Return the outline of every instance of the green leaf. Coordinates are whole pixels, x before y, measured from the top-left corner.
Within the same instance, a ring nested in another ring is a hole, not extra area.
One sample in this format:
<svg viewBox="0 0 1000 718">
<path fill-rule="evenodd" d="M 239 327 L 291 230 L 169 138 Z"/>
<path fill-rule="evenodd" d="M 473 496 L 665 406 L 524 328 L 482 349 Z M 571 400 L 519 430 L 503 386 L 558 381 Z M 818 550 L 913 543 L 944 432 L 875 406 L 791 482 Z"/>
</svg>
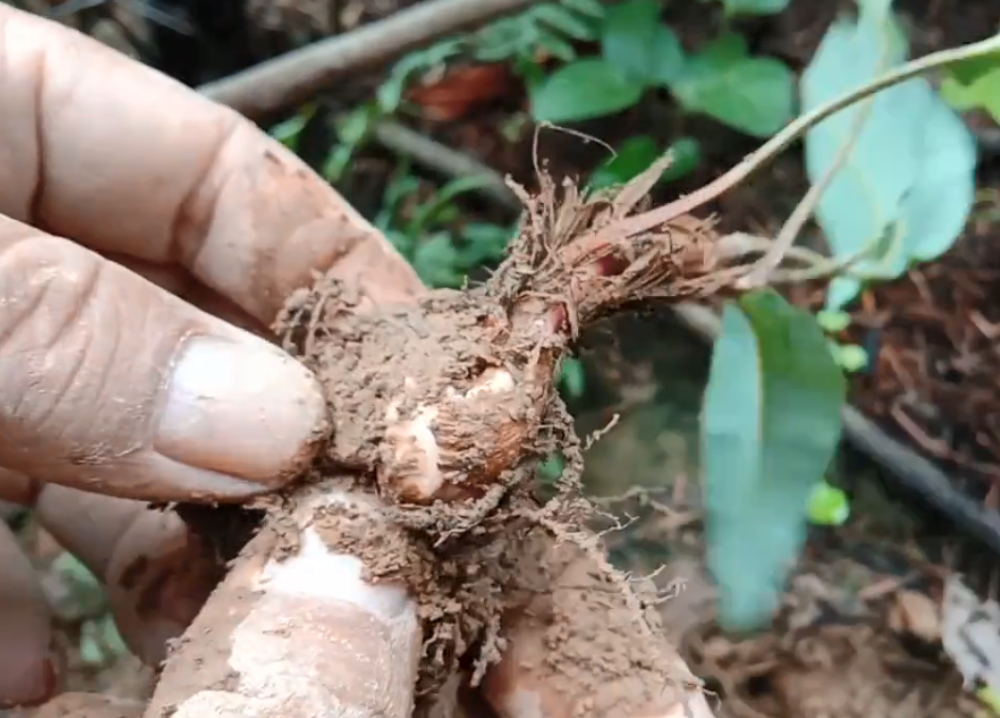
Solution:
<svg viewBox="0 0 1000 718">
<path fill-rule="evenodd" d="M 845 397 L 845 380 L 828 349 L 827 340 L 811 314 L 791 305 L 771 290 L 748 294 L 723 310 L 721 334 L 714 347 L 702 416 L 701 451 L 707 507 L 708 562 L 719 586 L 719 618 L 724 627 L 741 630 L 757 627 L 770 618 L 787 572 L 797 556 L 805 537 L 808 503 L 816 482 L 821 479 L 837 446 L 841 430 L 840 411 Z"/>
<path fill-rule="evenodd" d="M 664 154 L 651 137 L 644 135 L 636 135 L 624 141 L 616 155 L 604 163 L 595 170 L 589 183 L 589 188 L 595 190 L 626 183 L 647 169 L 650 165 Z M 689 173 L 695 168 L 700 160 L 700 144 L 693 138 L 682 137 L 673 143 L 668 150 L 673 153 L 673 160 L 661 176 L 660 181 L 672 181 Z"/>
<path fill-rule="evenodd" d="M 964 59 L 948 65 L 947 70 L 948 75 L 952 77 L 959 83 L 965 85 L 975 84 L 985 76 L 1000 70 L 1000 49 L 993 52 L 975 57 Z"/>
<path fill-rule="evenodd" d="M 455 288 L 461 286 L 464 276 L 455 269 L 458 264 L 458 252 L 449 234 L 443 232 L 431 236 L 417 244 L 413 252 L 412 264 L 416 272 L 425 283 L 433 288 L 444 287 Z"/>
<path fill-rule="evenodd" d="M 313 102 L 302 108 L 294 115 L 272 127 L 268 133 L 293 152 L 297 152 L 299 139 L 304 128 L 315 115 L 317 107 Z"/>
<path fill-rule="evenodd" d="M 537 21 L 545 24 L 558 31 L 564 35 L 578 41 L 594 41 L 597 34 L 593 23 L 576 15 L 569 9 L 556 4 L 543 4 L 534 9 L 534 16 Z"/>
<path fill-rule="evenodd" d="M 958 110 L 984 109 L 991 115 L 995 122 L 1000 123 L 1000 65 L 995 65 L 990 69 L 975 76 L 973 81 L 966 83 L 961 82 L 956 76 L 946 77 L 943 82 L 941 88 L 942 94 L 946 101 Z"/>
<path fill-rule="evenodd" d="M 646 169 L 657 159 L 662 155 L 654 139 L 647 135 L 638 135 L 629 138 L 623 142 L 616 155 L 598 167 L 590 179 L 589 187 L 595 190 L 626 183 Z"/>
<path fill-rule="evenodd" d="M 764 15 L 777 14 L 783 11 L 788 7 L 790 0 L 723 0 L 723 4 L 726 15 L 730 16 L 745 15 Z"/>
<path fill-rule="evenodd" d="M 602 39 L 602 50 L 604 58 L 627 77 L 637 82 L 648 84 L 668 84 L 676 80 L 682 72 L 685 61 L 684 53 L 679 39 L 671 29 L 660 22 L 660 3 L 655 0 L 628 0 L 608 8 Z"/>
<path fill-rule="evenodd" d="M 963 121 L 927 87 L 929 109 L 923 118 L 922 142 L 917 151 L 921 159 L 920 170 L 902 200 L 899 221 L 902 231 L 901 243 L 906 254 L 906 261 L 928 261 L 938 257 L 948 250 L 962 233 L 975 202 L 977 153 L 976 140 Z"/>
<path fill-rule="evenodd" d="M 951 246 L 963 228 L 974 200 L 976 153 L 975 140 L 961 121 L 921 77 L 880 91 L 871 102 L 866 121 L 842 167 L 822 195 L 815 214 L 835 258 L 844 260 L 866 251 L 871 255 L 855 264 L 853 271 L 872 278 L 896 277 L 913 261 L 935 257 Z M 801 81 L 802 111 L 807 112 L 846 92 L 871 82 L 875 77 L 906 60 L 907 53 L 898 24 L 881 3 L 863 11 L 857 21 L 840 19 L 830 27 Z M 834 114 L 809 131 L 805 138 L 806 171 L 811 181 L 816 183 L 836 160 L 856 126 L 860 103 Z M 855 281 L 841 282 L 828 299 L 828 308 L 836 308 L 850 301 L 859 284 Z"/>
<path fill-rule="evenodd" d="M 628 79 L 614 66 L 599 58 L 587 58 L 564 66 L 531 91 L 532 114 L 535 120 L 555 123 L 581 121 L 617 113 L 637 103 L 645 89 L 641 83 Z"/>
<path fill-rule="evenodd" d="M 486 263 L 496 261 L 503 258 L 510 240 L 516 235 L 516 228 L 506 227 L 488 223 L 469 223 L 463 229 L 462 233 L 467 244 L 460 252 L 460 263 L 466 269 L 471 269 Z"/>
<path fill-rule="evenodd" d="M 810 497 L 807 513 L 810 522 L 817 525 L 834 526 L 842 525 L 850 516 L 850 507 L 848 499 L 844 491 L 823 481 L 816 484 Z"/>
<path fill-rule="evenodd" d="M 586 385 L 584 368 L 581 362 L 577 359 L 573 357 L 568 357 L 562 361 L 559 384 L 570 398 L 578 398 L 583 395 Z"/>
<path fill-rule="evenodd" d="M 831 342 L 831 348 L 834 358 L 837 363 L 845 372 L 852 373 L 862 370 L 868 365 L 869 361 L 868 355 L 864 348 L 855 344 L 850 344 L 842 345 L 835 342 Z"/>
<path fill-rule="evenodd" d="M 670 88 L 685 111 L 705 114 L 737 130 L 756 137 L 770 137 L 792 118 L 794 113 L 794 75 L 786 65 L 774 58 L 748 56 L 745 40 L 735 33 L 728 33 L 711 43 L 689 59 L 681 76 Z"/>
<path fill-rule="evenodd" d="M 827 290 L 826 301 L 826 309 L 833 311 L 840 310 L 852 302 L 860 291 L 862 284 L 856 277 L 848 276 L 838 276 L 833 278 Z"/>
<path fill-rule="evenodd" d="M 851 321 L 851 317 L 848 313 L 837 310 L 822 310 L 816 313 L 816 320 L 824 331 L 831 333 L 838 333 L 846 329 L 849 325 Z"/>
</svg>

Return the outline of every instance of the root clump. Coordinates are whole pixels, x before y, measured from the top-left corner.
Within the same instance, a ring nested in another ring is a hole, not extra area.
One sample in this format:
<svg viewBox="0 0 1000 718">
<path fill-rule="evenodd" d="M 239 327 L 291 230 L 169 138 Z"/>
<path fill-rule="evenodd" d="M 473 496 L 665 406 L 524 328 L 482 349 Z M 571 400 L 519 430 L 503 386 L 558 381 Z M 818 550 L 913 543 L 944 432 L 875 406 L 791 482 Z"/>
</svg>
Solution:
<svg viewBox="0 0 1000 718">
<path fill-rule="evenodd" d="M 363 559 L 368 581 L 403 582 L 416 599 L 425 634 L 418 695 L 429 695 L 457 670 L 467 671 L 478 684 L 507 649 L 542 639 L 546 664 L 532 669 L 566 686 L 566 695 L 580 696 L 573 713 L 590 716 L 651 703 L 648 687 L 691 681 L 674 656 L 662 656 L 652 635 L 659 629 L 646 592 L 607 563 L 598 539 L 585 528 L 593 509 L 581 492 L 582 448 L 553 384 L 560 359 L 585 325 L 610 312 L 656 298 L 688 299 L 716 293 L 734 281 L 734 271 L 716 267 L 710 223 L 688 217 L 629 237 L 614 228 L 635 209 L 665 166 L 662 162 L 621 190 L 584 197 L 570 183 L 559 189 L 543 172 L 536 197 L 515 186 L 527 209 L 508 258 L 486 284 L 460 291 L 434 290 L 407 306 L 380 306 L 351 287 L 324 277 L 290 299 L 276 326 L 287 348 L 315 371 L 322 382 L 333 419 L 332 435 L 310 474 L 310 482 L 337 481 L 371 497 L 386 520 L 374 528 L 369 516 L 344 503 L 326 507 L 312 520 L 328 545 Z M 535 466 L 555 451 L 567 459 L 556 497 L 544 505 L 535 497 Z M 630 687 L 611 697 L 601 694 L 599 683 Z M 513 625 L 541 628 L 510 642 Z M 283 507 L 272 508 L 272 520 L 280 523 Z M 491 671 L 487 680 L 503 680 L 503 671 Z"/>
</svg>

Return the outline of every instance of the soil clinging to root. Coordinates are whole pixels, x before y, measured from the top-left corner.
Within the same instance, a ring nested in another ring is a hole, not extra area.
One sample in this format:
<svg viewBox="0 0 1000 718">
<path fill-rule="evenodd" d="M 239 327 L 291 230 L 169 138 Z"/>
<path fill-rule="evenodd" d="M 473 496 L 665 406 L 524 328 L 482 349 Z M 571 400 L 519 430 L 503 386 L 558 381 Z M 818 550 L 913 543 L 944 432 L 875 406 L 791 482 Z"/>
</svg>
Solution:
<svg viewBox="0 0 1000 718">
<path fill-rule="evenodd" d="M 568 695 L 594 696 L 575 708 L 586 715 L 647 705 L 671 682 L 690 684 L 690 674 L 677 668 L 676 657 L 660 655 L 648 596 L 640 597 L 638 583 L 611 568 L 597 539 L 585 526 L 593 510 L 581 492 L 582 449 L 553 381 L 560 359 L 583 326 L 610 312 L 654 298 L 685 299 L 716 293 L 732 280 L 733 272 L 716 267 L 710 223 L 688 217 L 630 236 L 614 228 L 637 207 L 665 166 L 662 162 L 621 190 L 585 197 L 570 183 L 560 188 L 542 172 L 536 197 L 516 187 L 526 206 L 521 229 L 508 258 L 486 284 L 460 291 L 433 290 L 412 304 L 359 311 L 363 299 L 354 288 L 325 277 L 291 298 L 276 325 L 287 349 L 314 370 L 322 382 L 333 418 L 333 432 L 309 480 L 347 482 L 354 493 L 370 494 L 387 520 L 375 526 L 366 512 L 339 505 L 326 507 L 313 523 L 330 546 L 363 559 L 369 581 L 404 582 L 416 599 L 426 638 L 418 694 L 428 696 L 457 669 L 471 670 L 475 684 L 504 652 L 513 616 L 543 622 L 546 664 L 535 669 L 566 684 Z M 566 459 L 556 498 L 544 505 L 535 498 L 535 466 L 554 451 Z M 600 682 L 629 686 L 618 695 L 600 697 Z M 282 521 L 281 508 L 275 508 L 272 523 Z"/>
</svg>

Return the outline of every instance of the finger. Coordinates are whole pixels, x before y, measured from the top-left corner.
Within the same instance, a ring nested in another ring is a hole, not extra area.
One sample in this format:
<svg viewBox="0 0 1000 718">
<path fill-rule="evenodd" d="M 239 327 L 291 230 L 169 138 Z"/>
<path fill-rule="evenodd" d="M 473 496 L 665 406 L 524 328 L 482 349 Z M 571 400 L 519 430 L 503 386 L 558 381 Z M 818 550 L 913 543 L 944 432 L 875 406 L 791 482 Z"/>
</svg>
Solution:
<svg viewBox="0 0 1000 718">
<path fill-rule="evenodd" d="M 333 480 L 324 486 L 311 486 L 296 495 L 282 523 L 268 523 L 244 549 L 167 661 L 147 711 L 151 716 L 167 710 L 175 718 L 199 718 L 203 716 L 350 716 L 354 718 L 410 717 L 422 642 L 417 605 L 403 584 L 387 579 L 369 582 L 364 561 L 335 547 L 337 542 L 352 543 L 364 531 L 381 543 L 404 540 L 376 497 Z"/>
<path fill-rule="evenodd" d="M 0 355 L 17 359 L 0 362 L 0 465 L 27 475 L 74 487 L 146 500 L 235 500 L 279 486 L 300 473 L 312 458 L 326 425 L 325 403 L 315 378 L 301 365 L 265 341 L 198 310 L 120 266 L 66 240 L 48 236 L 0 216 Z"/>
<path fill-rule="evenodd" d="M 662 633 L 654 638 L 637 628 L 646 617 L 636 613 L 618 587 L 609 584 L 596 562 L 577 545 L 569 542 L 557 544 L 547 536 L 538 538 L 525 558 L 541 557 L 540 568 L 553 577 L 549 592 L 538 593 L 508 625 L 508 646 L 499 663 L 487 672 L 482 693 L 500 718 L 569 718 L 580 715 L 615 715 L 624 718 L 713 718 L 703 694 L 684 685 L 696 680 Z"/>
<path fill-rule="evenodd" d="M 37 580 L 34 568 L 22 552 L 16 538 L 4 523 L 0 522 L 0 613 L 0 710 L 17 705 L 36 705 L 48 699 L 56 691 L 57 677 L 56 662 L 51 649 L 52 634 L 45 596 Z"/>
<path fill-rule="evenodd" d="M 274 337 L 269 327 L 248 313 L 229 299 L 208 287 L 194 277 L 183 267 L 175 265 L 164 265 L 131 258 L 125 255 L 103 255 L 108 259 L 122 265 L 183 300 L 229 323 L 270 340 Z"/>
<path fill-rule="evenodd" d="M 0 103 L 6 110 L 0 133 L 0 212 L 99 249 L 160 263 L 180 261 L 200 280 L 267 324 L 271 322 L 286 297 L 295 289 L 311 283 L 312 272 L 336 266 L 336 273 L 357 282 L 373 296 L 393 301 L 420 290 L 418 277 L 381 236 L 302 161 L 234 112 L 217 105 L 184 86 L 67 28 L 0 4 L 0 36 L 4 42 L 0 76 Z"/>
<path fill-rule="evenodd" d="M 53 699 L 35 713 L 31 718 L 66 718 L 71 715 L 80 718 L 141 718 L 145 707 L 142 702 L 105 695 L 84 693 L 66 693 L 58 696 Z"/>
<path fill-rule="evenodd" d="M 35 507 L 39 523 L 68 551 L 78 558 L 106 585 L 111 608 L 121 635 L 131 651 L 147 664 L 157 665 L 165 658 L 167 642 L 180 636 L 197 614 L 206 599 L 223 575 L 225 568 L 174 512 L 149 509 L 145 503 L 80 492 L 48 483 L 40 492 Z"/>
</svg>

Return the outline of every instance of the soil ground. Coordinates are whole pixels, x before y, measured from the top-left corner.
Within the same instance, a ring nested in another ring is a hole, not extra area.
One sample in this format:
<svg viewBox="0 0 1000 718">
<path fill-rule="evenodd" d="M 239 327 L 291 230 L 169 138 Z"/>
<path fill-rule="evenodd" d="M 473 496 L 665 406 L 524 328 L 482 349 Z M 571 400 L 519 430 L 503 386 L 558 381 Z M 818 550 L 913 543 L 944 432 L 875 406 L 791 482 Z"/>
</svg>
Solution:
<svg viewBox="0 0 1000 718">
<path fill-rule="evenodd" d="M 712 587 L 704 572 L 698 481 L 697 419 L 709 353 L 665 312 L 655 311 L 642 317 L 623 317 L 587 334 L 580 349 L 588 380 L 586 394 L 571 406 L 581 433 L 598 429 L 618 412 L 621 421 L 588 453 L 586 481 L 594 495 L 620 495 L 637 486 L 650 488 L 649 495 L 615 507 L 641 519 L 610 539 L 615 560 L 622 566 L 648 572 L 665 563 L 671 568 L 659 580 L 685 580 L 686 589 L 662 607 L 665 623 L 692 666 L 723 697 L 720 714 L 734 717 L 973 716 L 983 709 L 962 692 L 959 674 L 941 654 L 940 608 L 945 555 L 979 553 L 958 527 L 944 527 L 941 517 L 907 499 L 889 477 L 845 449 L 838 478 L 853 492 L 853 518 L 844 528 L 816 530 L 790 585 L 784 608 L 771 632 L 741 640 L 720 635 L 712 622 Z M 889 433 L 948 472 L 956 490 L 994 506 L 1000 504 L 1000 255 L 993 246 L 1000 238 L 1000 156 L 989 126 L 970 116 L 981 138 L 980 202 L 961 240 L 942 260 L 919 267 L 900 280 L 872 288 L 851 310 L 855 320 L 850 338 L 870 350 L 871 366 L 851 379 L 851 401 Z M 524 106 L 523 91 L 501 72 L 493 89 L 477 87 L 475 103 L 453 100 L 447 121 L 427 102 L 423 115 L 406 119 L 411 126 L 527 184 L 534 178 L 530 127 L 513 133 L 511 120 Z M 698 137 L 707 154 L 694 174 L 658 190 L 660 201 L 700 186 L 742 158 L 757 143 L 710 122 L 677 115 L 664 97 L 652 97 L 624 115 L 577 128 L 614 146 L 635 133 L 651 134 L 665 144 L 680 134 Z M 724 227 L 773 235 L 806 188 L 800 153 L 791 150 L 766 172 L 725 196 L 714 207 Z M 940 0 L 898 0 L 917 54 L 980 39 L 1000 27 L 1000 4 L 986 0 L 964 0 L 960 10 Z M 797 69 L 804 67 L 838 5 L 795 0 L 784 14 L 744 26 L 755 50 L 781 57 Z M 66 621 L 64 636 L 73 688 L 135 695 L 148 687 L 148 675 L 127 658 L 87 667 L 79 656 L 80 617 Z M 539 148 L 554 173 L 582 176 L 606 157 L 601 147 L 561 133 L 544 133 Z M 344 192 L 363 211 L 373 215 L 396 157 L 377 149 L 367 152 Z M 687 44 L 711 34 L 715 20 L 702 3 L 668 3 L 667 16 Z M 408 2 L 372 3 L 362 15 L 354 2 L 342 3 L 347 26 L 392 12 Z M 49 570 L 59 548 L 30 528 L 23 533 L 42 570 Z M 504 211 L 474 201 L 465 207 L 469 217 L 505 219 Z M 805 287 L 791 293 L 793 300 L 812 307 L 822 300 L 818 289 Z M 361 82 L 347 94 L 362 98 L 370 85 Z"/>
</svg>

